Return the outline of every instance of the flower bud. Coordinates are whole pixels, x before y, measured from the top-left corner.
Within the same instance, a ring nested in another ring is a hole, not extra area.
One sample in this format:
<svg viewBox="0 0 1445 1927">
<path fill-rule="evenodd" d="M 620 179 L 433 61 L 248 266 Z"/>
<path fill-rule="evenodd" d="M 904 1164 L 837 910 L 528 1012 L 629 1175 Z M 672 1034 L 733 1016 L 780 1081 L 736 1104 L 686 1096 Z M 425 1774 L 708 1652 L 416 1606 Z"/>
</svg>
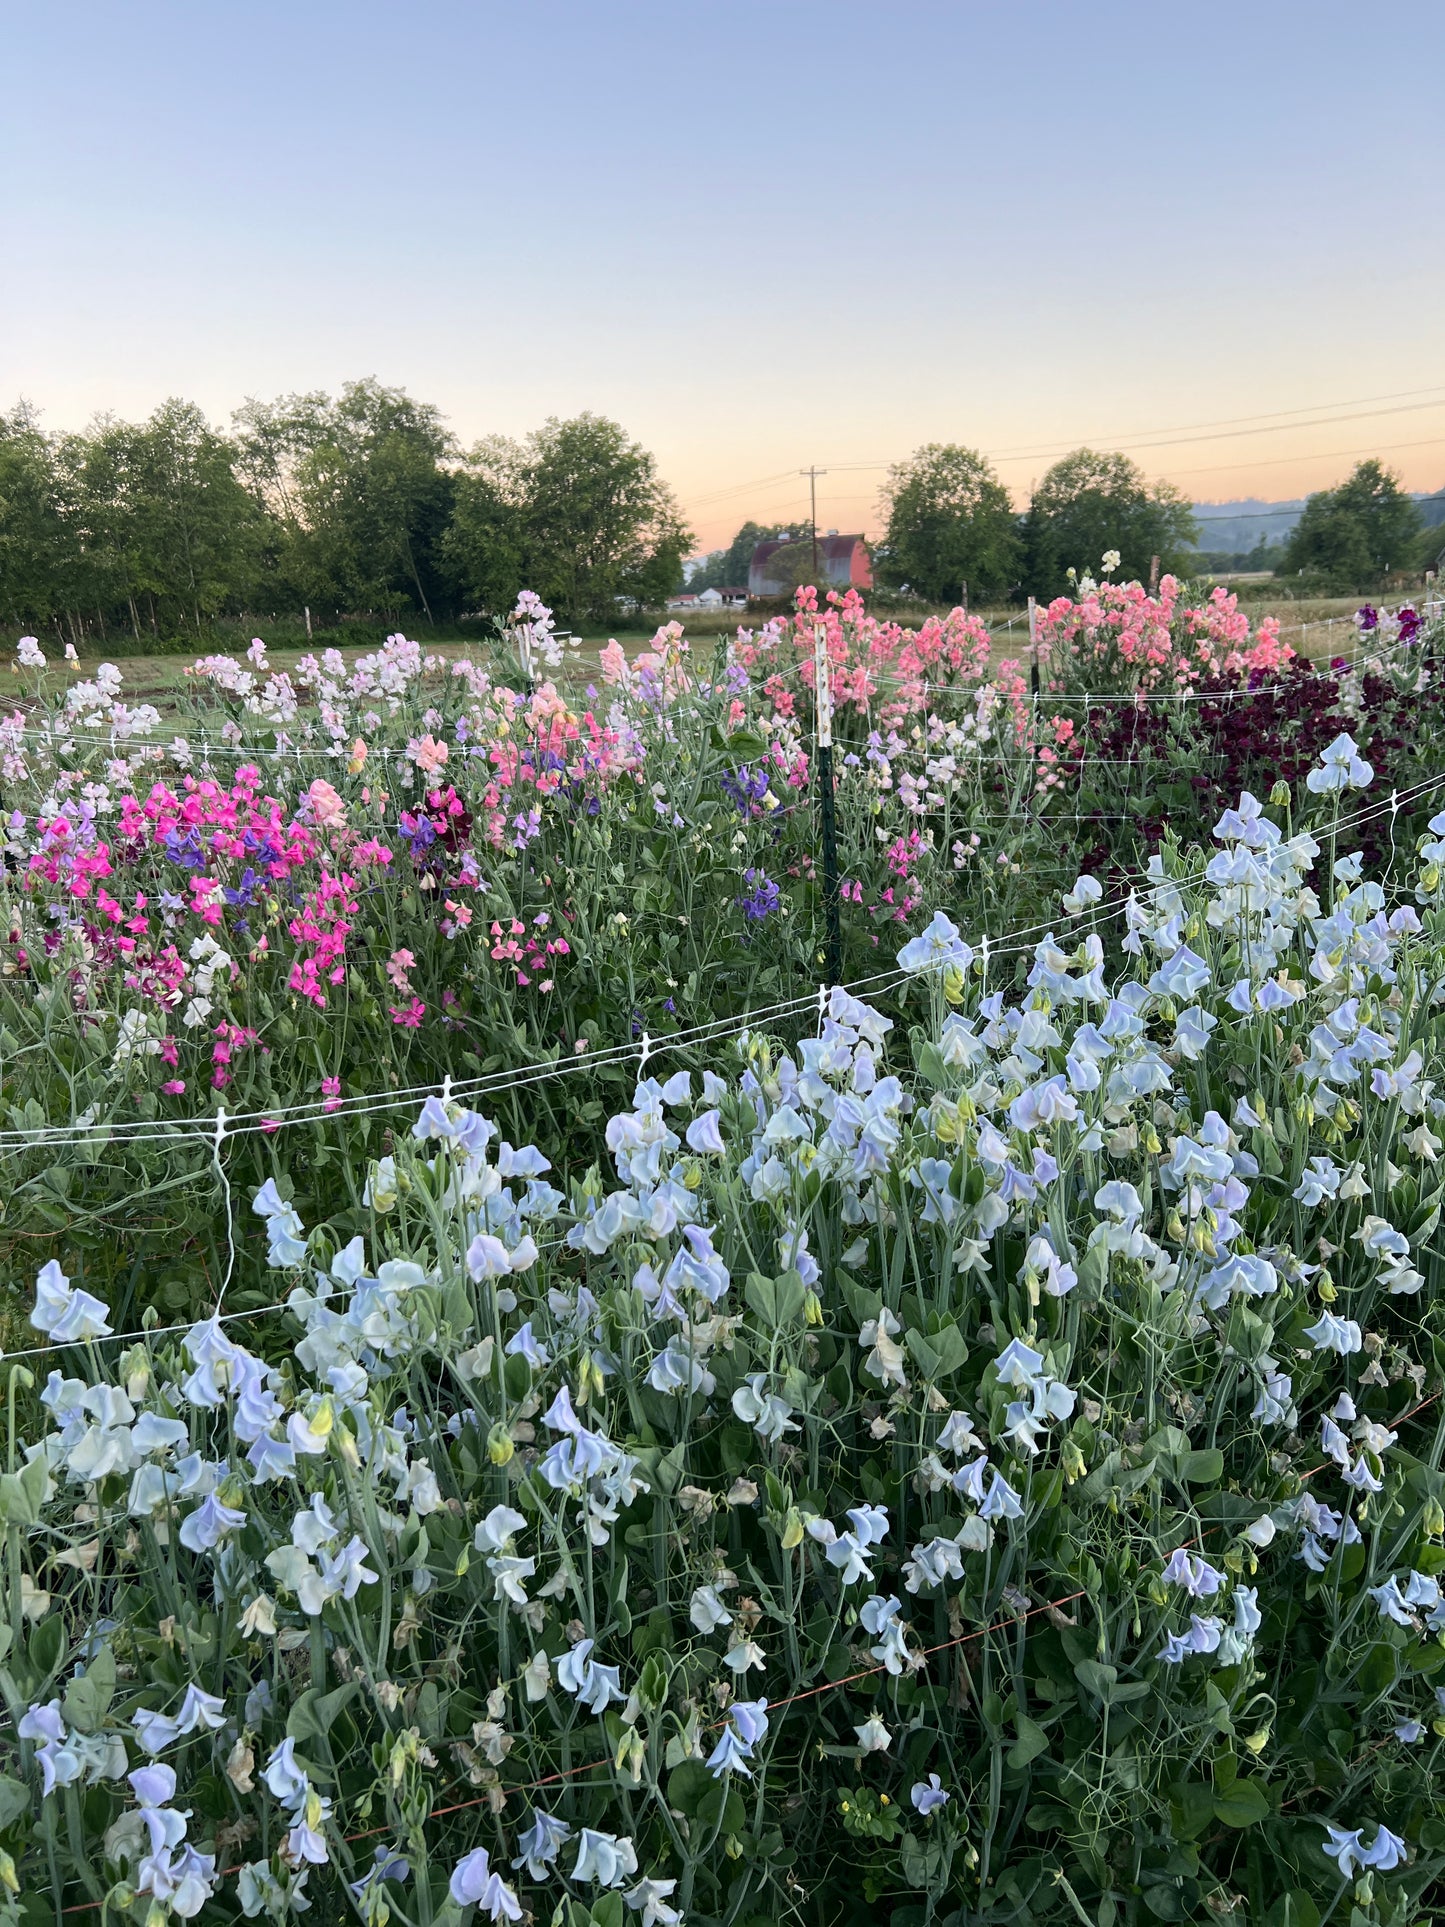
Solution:
<svg viewBox="0 0 1445 1927">
<path fill-rule="evenodd" d="M 19 1894 L 20 1886 L 13 1858 L 8 1851 L 0 1849 L 0 1881 L 11 1894 Z"/>
<path fill-rule="evenodd" d="M 1271 789 L 1269 799 L 1271 806 L 1279 808 L 1288 808 L 1292 802 L 1292 792 L 1289 784 L 1282 779 L 1277 779 Z"/>
<path fill-rule="evenodd" d="M 806 1324 L 813 1327 L 820 1327 L 823 1323 L 823 1311 L 820 1300 L 816 1292 L 810 1288 L 805 1291 L 804 1307 Z"/>
<path fill-rule="evenodd" d="M 785 1516 L 781 1536 L 782 1548 L 786 1551 L 791 1551 L 801 1544 L 804 1536 L 804 1526 L 803 1521 L 796 1507 L 790 1507 Z"/>
<path fill-rule="evenodd" d="M 315 1411 L 307 1421 L 307 1430 L 315 1439 L 329 1439 L 335 1426 L 335 1409 L 331 1396 L 325 1396 L 320 1401 Z"/>
<path fill-rule="evenodd" d="M 490 1462 L 497 1466 L 508 1465 L 515 1453 L 515 1444 L 506 1426 L 499 1421 L 491 1427 L 488 1437 L 488 1454 Z"/>
</svg>

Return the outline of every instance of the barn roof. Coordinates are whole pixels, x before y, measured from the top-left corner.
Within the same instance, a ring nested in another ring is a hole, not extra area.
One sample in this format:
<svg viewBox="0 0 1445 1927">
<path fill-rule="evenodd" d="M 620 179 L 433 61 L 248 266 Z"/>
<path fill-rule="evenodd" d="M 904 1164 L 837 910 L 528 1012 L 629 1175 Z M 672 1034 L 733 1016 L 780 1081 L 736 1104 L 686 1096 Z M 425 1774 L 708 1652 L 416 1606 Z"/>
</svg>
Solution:
<svg viewBox="0 0 1445 1927">
<path fill-rule="evenodd" d="M 855 549 L 865 539 L 860 535 L 818 535 L 817 550 L 820 561 L 848 562 Z M 799 545 L 811 545 L 811 538 L 806 535 L 793 537 L 773 538 L 758 543 L 754 551 L 753 566 L 764 564 L 778 550 Z"/>
</svg>

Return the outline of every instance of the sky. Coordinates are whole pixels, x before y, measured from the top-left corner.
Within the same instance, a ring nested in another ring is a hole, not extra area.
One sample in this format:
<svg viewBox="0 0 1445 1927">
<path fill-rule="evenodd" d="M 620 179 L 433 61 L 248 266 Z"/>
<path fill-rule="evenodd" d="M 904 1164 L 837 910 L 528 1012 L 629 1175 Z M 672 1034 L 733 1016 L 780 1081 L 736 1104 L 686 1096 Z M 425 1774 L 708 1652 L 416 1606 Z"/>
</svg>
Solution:
<svg viewBox="0 0 1445 1927">
<path fill-rule="evenodd" d="M 1445 485 L 1445 120 L 1437 100 L 1445 17 L 1438 0 L 1217 0 L 1207 7 L 1132 0 L 649 1 L 454 0 L 205 0 L 0 3 L 7 84 L 0 152 L 0 408 L 24 395 L 52 428 L 79 428 L 100 410 L 139 419 L 170 394 L 195 400 L 220 425 L 241 402 L 372 375 L 441 406 L 462 444 L 588 409 L 613 417 L 654 452 L 704 548 L 725 542 L 741 522 L 805 515 L 808 465 L 817 465 L 820 525 L 875 532 L 886 467 L 926 441 L 957 441 L 989 452 L 1020 504 L 1054 457 L 1081 443 L 1122 448 L 1199 500 L 1293 496 L 1340 479 L 1362 454 L 1380 452 L 1415 489 Z"/>
</svg>

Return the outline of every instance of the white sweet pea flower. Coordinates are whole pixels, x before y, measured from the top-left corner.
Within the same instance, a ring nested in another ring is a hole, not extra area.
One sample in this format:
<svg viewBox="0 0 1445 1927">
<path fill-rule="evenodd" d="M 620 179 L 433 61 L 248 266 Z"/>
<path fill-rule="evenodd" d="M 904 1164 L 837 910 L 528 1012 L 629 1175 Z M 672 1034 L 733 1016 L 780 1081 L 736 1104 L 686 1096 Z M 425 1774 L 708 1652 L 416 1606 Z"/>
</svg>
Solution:
<svg viewBox="0 0 1445 1927">
<path fill-rule="evenodd" d="M 886 1385 L 890 1383 L 906 1389 L 907 1379 L 904 1370 L 904 1354 L 894 1340 L 902 1327 L 885 1305 L 876 1318 L 865 1321 L 860 1328 L 858 1341 L 861 1347 L 870 1348 L 863 1364 L 863 1369 Z"/>
<path fill-rule="evenodd" d="M 637 1873 L 638 1865 L 634 1843 L 630 1837 L 621 1837 L 598 1830 L 582 1828 L 578 1836 L 578 1853 L 570 1878 L 577 1883 L 586 1882 L 606 1888 L 617 1887 Z"/>
<path fill-rule="evenodd" d="M 957 928 L 942 911 L 938 911 L 925 931 L 900 948 L 897 959 L 900 968 L 913 975 L 939 972 L 952 965 L 966 972 L 973 960 L 973 951 L 962 938 Z"/>
<path fill-rule="evenodd" d="M 1338 793 L 1348 788 L 1365 788 L 1373 780 L 1374 768 L 1359 755 L 1358 747 L 1351 736 L 1342 732 L 1322 753 L 1319 765 L 1306 775 L 1306 787 L 1314 794 Z"/>
</svg>

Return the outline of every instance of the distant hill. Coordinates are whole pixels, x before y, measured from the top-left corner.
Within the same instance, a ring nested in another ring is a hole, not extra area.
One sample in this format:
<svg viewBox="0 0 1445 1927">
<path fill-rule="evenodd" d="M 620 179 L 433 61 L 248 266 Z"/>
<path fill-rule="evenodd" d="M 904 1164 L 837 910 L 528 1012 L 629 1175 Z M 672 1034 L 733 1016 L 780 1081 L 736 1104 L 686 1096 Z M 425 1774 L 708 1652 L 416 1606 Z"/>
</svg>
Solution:
<svg viewBox="0 0 1445 1927">
<path fill-rule="evenodd" d="M 1192 504 L 1193 512 L 1199 530 L 1198 547 L 1208 553 L 1252 551 L 1261 544 L 1281 544 L 1298 523 L 1304 507 L 1304 498 L 1273 502 L 1255 498 L 1243 498 L 1225 502 L 1206 502 Z"/>
<path fill-rule="evenodd" d="M 1203 553 L 1241 555 L 1261 547 L 1282 544 L 1297 524 L 1305 506 L 1304 497 L 1270 502 L 1259 498 L 1244 498 L 1223 502 L 1202 502 L 1191 505 L 1199 530 L 1198 547 Z M 1426 527 L 1445 526 L 1445 489 L 1433 493 L 1413 492 Z"/>
</svg>

